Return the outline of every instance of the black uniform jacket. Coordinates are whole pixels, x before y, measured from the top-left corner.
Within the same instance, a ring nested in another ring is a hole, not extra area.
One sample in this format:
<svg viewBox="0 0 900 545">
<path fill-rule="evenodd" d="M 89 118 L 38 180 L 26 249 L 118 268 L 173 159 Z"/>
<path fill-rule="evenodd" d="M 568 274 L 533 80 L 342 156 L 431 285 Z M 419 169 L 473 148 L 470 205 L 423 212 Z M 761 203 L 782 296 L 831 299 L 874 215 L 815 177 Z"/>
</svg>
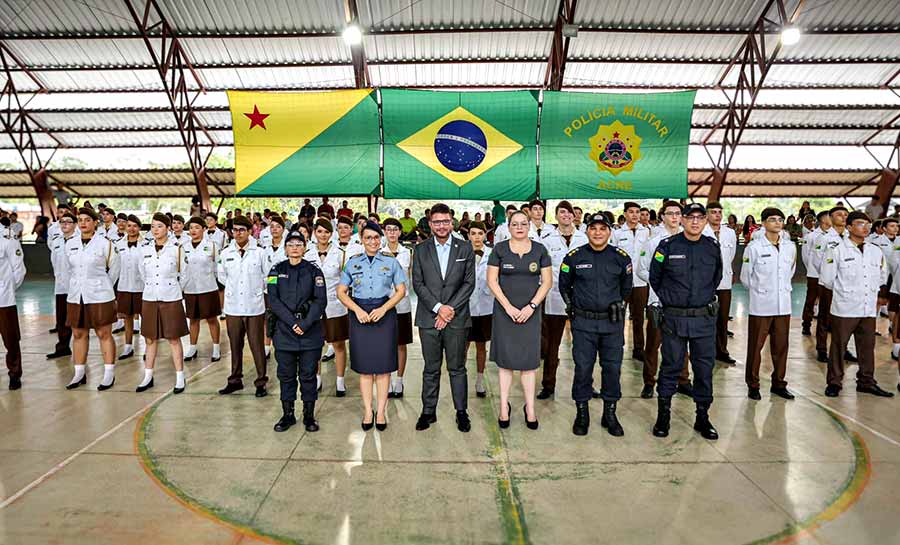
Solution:
<svg viewBox="0 0 900 545">
<path fill-rule="evenodd" d="M 267 290 L 269 304 L 277 319 L 277 323 L 273 340 L 276 350 L 296 351 L 318 349 L 324 345 L 322 320 L 327 298 L 324 275 L 316 265 L 304 260 L 295 266 L 286 260 L 274 266 L 267 277 Z M 292 330 L 295 324 L 305 333 L 301 336 Z"/>
</svg>

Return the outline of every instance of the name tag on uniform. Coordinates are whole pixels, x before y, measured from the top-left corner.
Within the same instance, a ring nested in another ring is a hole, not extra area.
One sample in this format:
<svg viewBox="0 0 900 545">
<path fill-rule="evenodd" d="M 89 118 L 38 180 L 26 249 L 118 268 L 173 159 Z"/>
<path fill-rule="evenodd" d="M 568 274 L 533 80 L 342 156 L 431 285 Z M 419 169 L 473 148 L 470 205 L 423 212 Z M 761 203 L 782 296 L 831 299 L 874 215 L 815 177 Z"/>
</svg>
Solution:
<svg viewBox="0 0 900 545">
<path fill-rule="evenodd" d="M 759 257 L 763 257 L 763 258 L 767 257 L 771 257 L 773 255 L 771 254 L 763 254 Z"/>
<path fill-rule="evenodd" d="M 290 276 L 287 274 L 278 274 L 278 278 L 287 278 Z"/>
<path fill-rule="evenodd" d="M 231 257 L 225 260 L 226 262 L 230 262 L 235 260 L 235 258 Z"/>
<path fill-rule="evenodd" d="M 669 259 L 686 259 L 686 255 L 668 255 Z"/>
<path fill-rule="evenodd" d="M 856 260 L 855 257 L 849 257 L 844 259 L 845 262 L 855 261 Z"/>
<path fill-rule="evenodd" d="M 575 268 L 578 269 L 590 269 L 592 268 L 592 264 L 588 263 L 584 264 L 577 264 Z"/>
<path fill-rule="evenodd" d="M 515 268 L 513 264 L 508 263 L 504 263 L 502 267 L 504 269 L 513 269 Z"/>
</svg>

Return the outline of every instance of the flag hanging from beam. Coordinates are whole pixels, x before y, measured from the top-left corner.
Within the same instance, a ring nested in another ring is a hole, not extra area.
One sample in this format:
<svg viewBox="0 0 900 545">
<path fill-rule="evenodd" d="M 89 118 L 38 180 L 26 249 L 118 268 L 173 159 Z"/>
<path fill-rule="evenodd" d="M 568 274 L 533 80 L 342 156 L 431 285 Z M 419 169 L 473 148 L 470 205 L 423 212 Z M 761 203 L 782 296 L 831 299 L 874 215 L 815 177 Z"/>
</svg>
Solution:
<svg viewBox="0 0 900 545">
<path fill-rule="evenodd" d="M 534 196 L 536 187 L 536 159 L 537 93 L 530 91 L 500 92 L 444 92 L 390 89 L 383 89 L 381 93 L 384 142 L 384 198 L 502 200 L 525 200 Z"/>
<path fill-rule="evenodd" d="M 373 89 L 301 93 L 228 91 L 235 147 L 236 194 L 244 196 L 269 195 L 297 196 L 314 195 L 367 195 L 375 192 L 379 184 L 379 132 L 378 109 Z"/>
<path fill-rule="evenodd" d="M 635 199 L 640 198 L 683 198 L 687 196 L 687 162 L 691 128 L 691 120 L 695 91 L 643 94 L 611 94 L 568 92 L 544 92 L 541 115 L 539 183 L 541 198 Z"/>
</svg>

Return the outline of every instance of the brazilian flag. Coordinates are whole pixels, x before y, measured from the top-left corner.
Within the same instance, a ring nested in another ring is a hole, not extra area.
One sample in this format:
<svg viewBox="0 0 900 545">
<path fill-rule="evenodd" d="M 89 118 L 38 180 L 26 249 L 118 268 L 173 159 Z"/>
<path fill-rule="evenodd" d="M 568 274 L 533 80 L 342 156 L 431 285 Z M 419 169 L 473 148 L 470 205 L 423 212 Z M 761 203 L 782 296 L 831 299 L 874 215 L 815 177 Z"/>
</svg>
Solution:
<svg viewBox="0 0 900 545">
<path fill-rule="evenodd" d="M 378 107 L 373 89 L 288 93 L 228 91 L 235 147 L 236 193 L 243 196 L 369 195 L 377 190 L 379 183 L 379 136 Z"/>
<path fill-rule="evenodd" d="M 440 92 L 413 90 L 385 89 L 381 91 L 384 147 L 384 198 L 428 199 L 527 200 L 536 194 L 536 137 L 538 106 L 537 93 L 530 91 L 498 92 Z"/>
</svg>

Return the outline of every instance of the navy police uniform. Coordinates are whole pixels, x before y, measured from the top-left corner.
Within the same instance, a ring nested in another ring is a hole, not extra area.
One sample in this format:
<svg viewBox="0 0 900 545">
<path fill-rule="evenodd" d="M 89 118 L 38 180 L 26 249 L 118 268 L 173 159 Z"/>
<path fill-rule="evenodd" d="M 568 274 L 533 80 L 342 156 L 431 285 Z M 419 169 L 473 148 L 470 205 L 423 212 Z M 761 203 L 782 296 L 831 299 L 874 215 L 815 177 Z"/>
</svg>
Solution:
<svg viewBox="0 0 900 545">
<path fill-rule="evenodd" d="M 652 288 L 659 298 L 662 306 L 662 364 L 657 386 L 659 398 L 660 418 L 654 428 L 654 435 L 662 437 L 668 435 L 670 399 L 676 393 L 678 376 L 681 371 L 689 346 L 694 375 L 693 395 L 697 408 L 698 421 L 694 428 L 706 428 L 715 431 L 708 422 L 708 409 L 713 400 L 712 372 L 714 364 L 717 305 L 716 300 L 716 289 L 721 280 L 723 267 L 719 245 L 715 239 L 701 235 L 697 240 L 689 240 L 683 232 L 661 241 L 651 259 L 649 277 Z M 696 202 L 685 207 L 684 217 L 699 213 L 705 216 L 706 209 Z M 711 438 L 716 433 L 704 433 L 704 437 Z"/>
<path fill-rule="evenodd" d="M 602 424 L 614 435 L 622 435 L 621 427 L 615 419 L 615 404 L 621 397 L 620 377 L 624 342 L 624 302 L 630 295 L 633 282 L 632 261 L 625 251 L 609 244 L 601 250 L 596 250 L 587 244 L 567 253 L 560 268 L 559 288 L 571 320 L 575 369 L 572 393 L 578 412 L 573 430 L 576 435 L 586 435 L 589 424 L 588 402 L 592 397 L 593 370 L 599 354 L 601 369 L 601 397 L 604 401 L 604 415 Z M 611 230 L 607 217 L 601 213 L 593 216 L 588 225 L 602 224 Z"/>
<path fill-rule="evenodd" d="M 284 260 L 272 268 L 267 279 L 268 300 L 272 311 L 277 319 L 273 339 L 277 364 L 277 374 L 280 384 L 280 396 L 285 413 L 293 413 L 293 405 L 297 398 L 298 375 L 304 410 L 304 424 L 308 413 L 311 418 L 317 400 L 316 369 L 324 342 L 322 318 L 327 301 L 324 275 L 320 269 L 310 262 L 303 260 L 296 265 Z M 293 328 L 296 324 L 303 331 L 303 335 L 298 335 Z M 293 232 L 286 242 L 296 238 Z"/>
</svg>

